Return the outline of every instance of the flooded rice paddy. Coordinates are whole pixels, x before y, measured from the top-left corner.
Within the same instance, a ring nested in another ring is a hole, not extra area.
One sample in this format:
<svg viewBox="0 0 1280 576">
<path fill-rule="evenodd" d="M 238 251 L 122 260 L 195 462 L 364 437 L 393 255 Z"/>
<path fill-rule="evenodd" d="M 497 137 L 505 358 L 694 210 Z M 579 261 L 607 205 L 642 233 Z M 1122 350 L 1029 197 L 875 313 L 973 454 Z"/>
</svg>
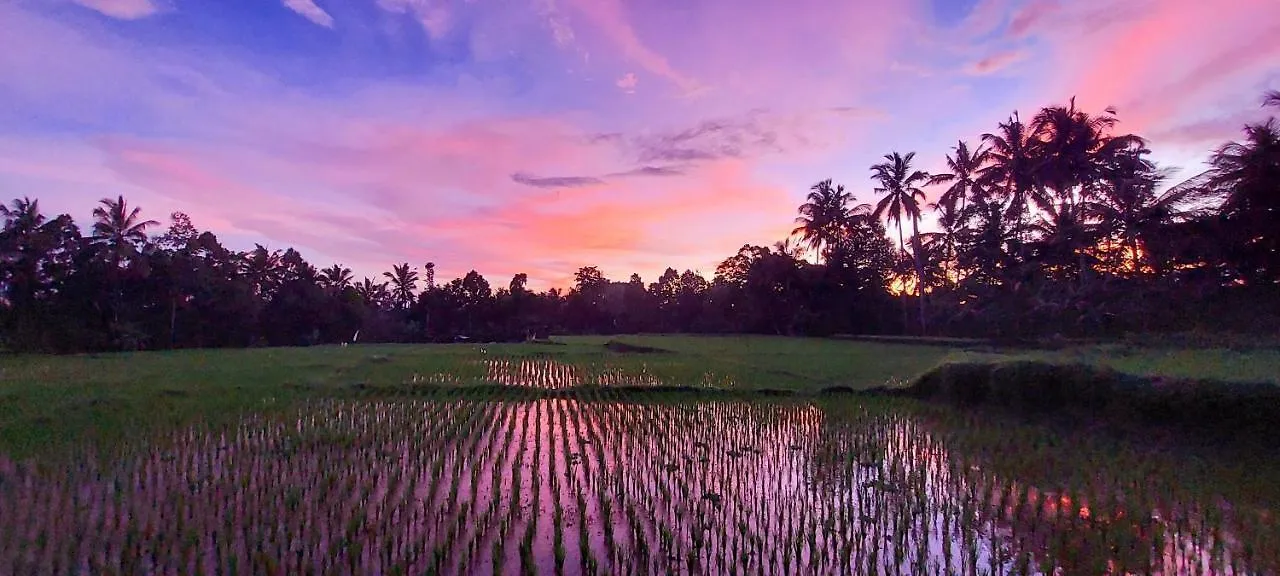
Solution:
<svg viewBox="0 0 1280 576">
<path fill-rule="evenodd" d="M 818 400 L 626 399 L 595 389 L 564 398 L 430 394 L 422 397 L 318 400 L 277 414 L 248 416 L 233 428 L 192 428 L 101 456 L 87 451 L 55 461 L 0 464 L 0 574 L 83 573 L 154 574 L 237 573 L 480 574 L 810 574 L 1276 574 L 1280 567 L 1280 532 L 1270 498 L 1209 465 L 1090 441 L 1067 443 L 1052 433 L 974 419 L 960 420 L 903 401 L 851 398 Z M 573 382 L 572 374 L 555 373 L 548 381 Z"/>
</svg>

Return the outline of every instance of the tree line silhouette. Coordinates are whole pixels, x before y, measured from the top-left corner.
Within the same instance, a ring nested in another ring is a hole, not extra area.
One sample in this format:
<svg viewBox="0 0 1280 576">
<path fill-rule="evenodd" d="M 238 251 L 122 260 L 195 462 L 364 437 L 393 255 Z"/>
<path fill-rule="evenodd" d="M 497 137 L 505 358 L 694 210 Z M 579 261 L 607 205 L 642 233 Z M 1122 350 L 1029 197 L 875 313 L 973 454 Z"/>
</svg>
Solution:
<svg viewBox="0 0 1280 576">
<path fill-rule="evenodd" d="M 231 251 L 180 212 L 158 236 L 147 235 L 162 226 L 119 197 L 103 199 L 93 212 L 91 234 L 85 235 L 68 214 L 50 219 L 26 196 L 0 208 L 0 326 L 5 350 L 50 352 L 334 343 L 352 341 L 508 341 L 561 333 L 683 332 L 828 335 L 838 333 L 969 335 L 1021 338 L 1051 335 L 1094 336 L 1198 329 L 1273 332 L 1280 315 L 1280 131 L 1276 118 L 1243 127 L 1243 137 L 1214 149 L 1206 171 L 1170 186 L 1173 170 L 1154 164 L 1143 137 L 1118 133 L 1115 110 L 1094 114 L 1078 109 L 1073 101 L 1043 108 L 1025 122 L 1016 112 L 973 145 L 961 140 L 946 157 L 947 172 L 933 175 L 916 168 L 915 154 L 892 152 L 869 169 L 877 201 L 865 204 L 830 178 L 813 185 L 800 208 L 793 236 L 771 246 L 746 245 L 718 265 L 712 277 L 670 268 L 648 285 L 635 273 L 626 282 L 610 281 L 594 266 L 579 269 L 572 288 L 533 292 L 522 273 L 496 289 L 476 271 L 437 285 L 434 265 L 398 264 L 380 277 L 356 280 L 340 263 L 319 270 L 294 249 Z M 925 212 L 934 212 L 936 231 L 920 231 Z M 1280 106 L 1280 91 L 1264 96 L 1264 106 Z M 926 189 L 934 189 L 937 201 L 926 205 Z"/>
</svg>

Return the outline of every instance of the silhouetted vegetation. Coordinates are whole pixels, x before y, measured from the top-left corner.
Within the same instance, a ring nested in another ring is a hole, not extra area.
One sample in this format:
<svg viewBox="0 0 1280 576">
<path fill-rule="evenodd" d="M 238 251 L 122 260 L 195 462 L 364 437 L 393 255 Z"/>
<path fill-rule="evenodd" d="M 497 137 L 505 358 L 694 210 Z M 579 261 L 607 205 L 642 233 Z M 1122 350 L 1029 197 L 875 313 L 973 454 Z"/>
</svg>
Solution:
<svg viewBox="0 0 1280 576">
<path fill-rule="evenodd" d="M 102 200 L 87 236 L 67 214 L 48 219 L 35 199 L 19 198 L 0 210 L 0 324 L 7 349 L 55 352 L 334 343 L 356 340 L 386 342 L 513 341 L 557 333 L 619 333 L 916 334 L 1001 337 L 1094 336 L 1191 330 L 1272 331 L 1280 316 L 1280 130 L 1276 118 L 1245 127 L 1243 138 L 1215 149 L 1208 170 L 1171 186 L 1171 170 L 1153 164 L 1143 138 L 1118 132 L 1114 110 L 1095 115 L 1070 104 L 1042 109 L 1026 122 L 1016 113 L 973 146 L 961 141 L 947 158 L 948 173 L 931 175 L 919 170 L 915 154 L 893 152 L 871 168 L 878 203 L 858 204 L 854 194 L 829 179 L 816 184 L 800 209 L 794 237 L 769 247 L 746 245 L 719 264 L 710 279 L 695 271 L 670 268 L 648 285 L 634 273 L 626 282 L 609 280 L 595 266 L 580 269 L 570 290 L 530 291 L 524 273 L 495 289 L 477 272 L 436 285 L 434 263 L 396 265 L 382 277 L 357 280 L 339 263 L 319 271 L 294 249 L 231 251 L 181 213 L 174 213 L 166 230 L 120 198 Z M 937 216 L 935 231 L 920 231 L 929 210 Z M 885 221 L 897 229 L 895 243 L 886 232 Z M 939 200 L 924 205 L 929 186 Z M 1280 105 L 1273 93 L 1263 105 Z"/>
</svg>

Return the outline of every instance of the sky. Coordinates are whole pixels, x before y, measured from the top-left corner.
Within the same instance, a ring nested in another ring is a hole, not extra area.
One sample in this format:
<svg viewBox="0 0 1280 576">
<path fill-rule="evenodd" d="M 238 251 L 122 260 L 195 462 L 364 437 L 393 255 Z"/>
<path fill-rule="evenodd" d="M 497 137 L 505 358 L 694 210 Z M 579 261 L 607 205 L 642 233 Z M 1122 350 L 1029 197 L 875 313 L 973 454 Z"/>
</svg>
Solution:
<svg viewBox="0 0 1280 576">
<path fill-rule="evenodd" d="M 668 266 L 713 274 L 716 263 L 747 243 L 768 245 L 787 236 L 808 187 L 827 177 L 846 185 L 862 203 L 875 200 L 868 167 L 889 151 L 917 151 L 919 168 L 938 172 L 958 139 L 974 142 L 1017 109 L 1025 116 L 1074 96 L 1085 110 L 1118 109 L 1121 131 L 1147 137 L 1158 161 L 1196 174 L 1210 150 L 1265 113 L 1258 107 L 1263 90 L 1280 88 L 1280 3 L 1273 0 L 189 0 L 0 0 L 0 198 L 35 197 L 47 214 L 69 213 L 84 225 L 98 199 L 120 195 L 158 221 L 179 210 L 232 249 L 295 247 L 318 268 L 337 262 L 375 279 L 395 262 L 433 263 L 444 281 L 476 269 L 498 286 L 515 273 L 528 273 L 532 287 L 569 286 L 575 269 L 592 264 L 616 280 L 636 272 L 651 282 Z"/>
</svg>

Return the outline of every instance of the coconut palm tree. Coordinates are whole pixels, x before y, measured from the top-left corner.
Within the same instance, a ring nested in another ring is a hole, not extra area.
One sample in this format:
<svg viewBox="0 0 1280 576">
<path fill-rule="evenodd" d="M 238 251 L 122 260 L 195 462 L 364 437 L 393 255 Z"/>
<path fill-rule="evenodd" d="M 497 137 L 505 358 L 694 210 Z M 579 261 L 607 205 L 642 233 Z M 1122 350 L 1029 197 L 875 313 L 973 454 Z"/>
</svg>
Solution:
<svg viewBox="0 0 1280 576">
<path fill-rule="evenodd" d="M 945 197 L 936 202 L 928 205 L 937 215 L 937 223 L 941 231 L 924 235 L 932 245 L 929 249 L 929 253 L 939 257 L 935 261 L 939 263 L 942 278 L 948 283 L 957 280 L 954 267 L 957 261 L 960 231 L 964 228 L 964 224 L 967 206 L 963 208 L 956 206 L 955 200 L 946 201 Z"/>
<path fill-rule="evenodd" d="M 774 253 L 793 259 L 798 259 L 803 250 L 802 244 L 796 241 L 794 236 L 790 236 L 782 240 L 775 242 L 771 248 Z"/>
<path fill-rule="evenodd" d="M 796 218 L 796 223 L 800 225 L 792 231 L 792 235 L 798 235 L 803 242 L 816 252 L 821 260 L 825 261 L 829 250 L 845 232 L 852 218 L 866 217 L 870 210 L 870 205 L 862 204 L 850 208 L 849 203 L 855 201 L 854 195 L 845 191 L 844 185 L 833 185 L 832 179 L 826 179 L 812 186 L 804 204 L 799 207 L 800 216 Z"/>
<path fill-rule="evenodd" d="M 355 284 L 354 288 L 357 294 L 365 304 L 374 307 L 380 307 L 387 298 L 387 283 L 374 283 L 370 278 L 365 277 L 362 282 Z"/>
<path fill-rule="evenodd" d="M 406 309 L 412 304 L 418 279 L 417 271 L 406 262 L 399 265 L 393 265 L 393 271 L 382 274 L 390 280 L 391 288 L 391 294 L 397 306 L 402 309 Z"/>
<path fill-rule="evenodd" d="M 911 220 L 913 233 L 912 257 L 917 277 L 916 288 L 919 301 L 919 317 L 922 333 L 926 330 L 923 282 L 924 274 L 918 225 L 920 217 L 920 203 L 926 196 L 921 187 L 929 181 L 929 175 L 921 170 L 912 170 L 911 163 L 916 153 L 910 152 L 904 156 L 896 152 L 884 156 L 886 161 L 872 166 L 873 178 L 879 185 L 875 193 L 886 195 L 876 205 L 872 216 L 878 219 L 885 216 L 896 223 L 899 231 L 900 249 L 905 252 L 905 245 L 903 238 L 902 220 L 904 215 Z"/>
<path fill-rule="evenodd" d="M 112 267 L 117 269 L 121 261 L 137 253 L 139 247 L 147 241 L 146 229 L 160 223 L 153 220 L 140 220 L 141 209 L 136 207 L 130 210 L 122 195 L 115 199 L 105 198 L 100 201 L 100 206 L 95 208 L 92 213 L 94 219 L 93 228 L 93 241 L 106 247 L 110 252 Z"/>
<path fill-rule="evenodd" d="M 972 279 L 982 284 L 992 285 L 1000 282 L 1002 273 L 1016 263 L 1014 256 L 1019 243 L 1014 226 L 1009 223 L 1008 215 L 1000 200 L 989 195 L 981 194 L 974 197 L 961 218 L 967 224 L 959 230 L 957 257 L 959 268 L 969 271 L 965 279 Z"/>
<path fill-rule="evenodd" d="M 14 199 L 10 206 L 0 205 L 0 216 L 5 219 L 5 231 L 11 235 L 24 236 L 31 234 L 46 222 L 46 218 L 40 211 L 38 199 L 34 200 L 26 197 L 20 199 Z"/>
<path fill-rule="evenodd" d="M 322 283 L 336 292 L 340 292 L 350 284 L 353 278 L 351 270 L 336 263 L 329 267 L 321 270 L 320 279 Z"/>
<path fill-rule="evenodd" d="M 1047 268 L 1048 272 L 1061 276 L 1069 276 L 1073 271 L 1083 274 L 1091 258 L 1082 248 L 1094 244 L 1096 230 L 1090 223 L 1087 212 L 1081 204 L 1063 202 L 1058 204 L 1047 206 L 1040 211 L 1038 219 L 1029 226 L 1029 230 L 1035 234 L 1036 240 L 1031 243 L 1034 262 Z M 1076 268 L 1077 260 L 1084 264 Z"/>
<path fill-rule="evenodd" d="M 1077 188 L 1096 179 L 1101 167 L 1098 153 L 1108 141 L 1107 132 L 1118 122 L 1113 109 L 1108 109 L 1101 115 L 1092 115 L 1076 109 L 1074 96 L 1067 106 L 1051 106 L 1041 109 L 1032 122 L 1033 135 L 1038 141 L 1039 158 L 1034 170 L 1035 178 L 1040 185 L 1052 191 L 1059 201 L 1072 201 Z"/>
<path fill-rule="evenodd" d="M 1052 191 L 1058 203 L 1081 203 L 1093 194 L 1115 164 L 1142 158 L 1141 153 L 1146 150 L 1144 140 L 1134 135 L 1111 135 L 1110 131 L 1118 121 L 1114 109 L 1108 108 L 1100 115 L 1092 115 L 1076 108 L 1074 97 L 1067 106 L 1052 106 L 1042 109 L 1033 120 L 1034 133 L 1039 143 L 1039 157 L 1034 174 L 1039 185 Z M 1058 207 L 1057 211 L 1074 210 Z"/>
<path fill-rule="evenodd" d="M 1138 148 L 1112 158 L 1104 171 L 1105 175 L 1084 207 L 1088 215 L 1097 221 L 1100 233 L 1107 243 L 1107 253 L 1121 256 L 1113 259 L 1113 268 L 1126 272 L 1141 272 L 1148 263 L 1159 268 L 1162 259 L 1150 259 L 1151 242 L 1169 226 L 1179 221 L 1197 218 L 1207 215 L 1209 206 L 1213 199 L 1210 192 L 1198 184 L 1199 178 L 1189 185 L 1176 185 L 1159 192 L 1160 185 L 1172 175 L 1173 170 L 1161 169 L 1145 157 L 1151 152 L 1145 148 Z M 1111 240 L 1116 240 L 1121 250 L 1115 250 Z"/>
<path fill-rule="evenodd" d="M 1006 217 L 1014 223 L 1016 233 L 1021 235 L 1029 205 L 1036 199 L 1042 199 L 1041 192 L 1036 185 L 1036 174 L 1038 150 L 1038 143 L 1033 134 L 1015 112 L 1008 120 L 999 124 L 997 133 L 985 133 L 981 139 L 988 146 L 987 163 L 979 172 L 979 184 L 994 193 L 1005 202 Z"/>
<path fill-rule="evenodd" d="M 1263 102 L 1263 106 L 1275 106 L 1280 107 L 1280 90 L 1271 90 L 1264 95 Z"/>
<path fill-rule="evenodd" d="M 12 200 L 12 207 L 0 204 L 0 216 L 4 218 L 3 228 L 0 232 L 0 284 L 4 285 L 4 295 L 13 305 L 22 305 L 31 300 L 40 281 L 40 263 L 49 249 L 41 239 L 47 236 L 46 217 L 41 213 L 38 201 L 25 197 Z"/>
<path fill-rule="evenodd" d="M 242 273 L 249 279 L 253 286 L 256 294 L 261 297 L 267 298 L 278 283 L 281 276 L 281 254 L 279 250 L 272 251 L 260 244 L 255 244 L 255 249 L 244 253 L 240 257 Z"/>
<path fill-rule="evenodd" d="M 1264 122 L 1245 126 L 1245 140 L 1228 142 L 1216 150 L 1210 158 L 1211 168 L 1208 175 L 1208 185 L 1224 197 L 1221 212 L 1236 240 L 1236 245 L 1232 251 L 1240 260 L 1241 272 L 1255 281 L 1272 282 L 1280 280 L 1280 221 L 1280 125 L 1274 117 Z"/>
<path fill-rule="evenodd" d="M 949 185 L 934 205 L 934 209 L 956 214 L 963 212 L 970 197 L 980 192 L 979 177 L 980 170 L 987 159 L 987 150 L 981 146 L 970 152 L 967 142 L 959 141 L 952 154 L 946 156 L 947 167 L 951 172 L 931 175 L 929 185 Z"/>
</svg>

